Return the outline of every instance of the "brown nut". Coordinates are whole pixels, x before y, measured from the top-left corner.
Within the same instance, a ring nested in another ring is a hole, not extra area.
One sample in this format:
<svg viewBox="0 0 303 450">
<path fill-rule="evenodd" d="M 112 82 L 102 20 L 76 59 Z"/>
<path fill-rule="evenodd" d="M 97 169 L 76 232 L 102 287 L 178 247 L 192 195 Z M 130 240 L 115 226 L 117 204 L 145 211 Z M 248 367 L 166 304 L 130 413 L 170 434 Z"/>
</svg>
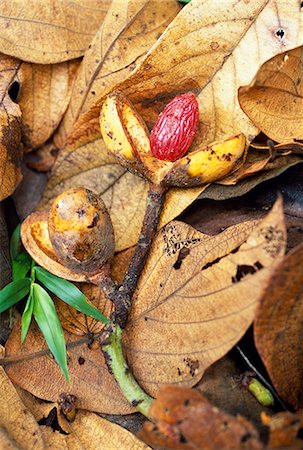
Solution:
<svg viewBox="0 0 303 450">
<path fill-rule="evenodd" d="M 99 272 L 101 268 L 114 254 L 114 233 L 111 220 L 104 203 L 98 196 L 88 189 L 82 188 L 73 188 L 64 192 L 55 198 L 50 211 L 48 226 L 50 238 L 53 248 L 59 261 L 71 270 L 77 273 L 83 273 L 91 275 Z"/>
</svg>

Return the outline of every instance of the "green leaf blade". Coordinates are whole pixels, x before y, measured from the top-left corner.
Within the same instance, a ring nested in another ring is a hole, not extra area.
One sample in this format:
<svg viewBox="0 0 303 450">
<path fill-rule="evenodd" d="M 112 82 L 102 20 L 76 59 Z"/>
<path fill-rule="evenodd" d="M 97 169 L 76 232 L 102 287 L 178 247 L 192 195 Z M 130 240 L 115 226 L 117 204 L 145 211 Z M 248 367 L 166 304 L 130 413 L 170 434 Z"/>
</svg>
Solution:
<svg viewBox="0 0 303 450">
<path fill-rule="evenodd" d="M 29 293 L 31 280 L 30 278 L 22 278 L 24 279 L 14 281 L 5 286 L 0 292 L 0 314 L 4 311 L 9 308 L 22 299 Z"/>
<path fill-rule="evenodd" d="M 53 293 L 58 297 L 68 304 L 73 307 L 77 310 L 104 323 L 109 323 L 108 319 L 94 306 L 89 304 L 84 294 L 73 284 L 68 281 L 51 274 L 44 269 L 40 267 L 35 267 L 37 279 Z"/>
<path fill-rule="evenodd" d="M 12 275 L 13 281 L 19 280 L 25 277 L 31 268 L 32 260 L 28 253 L 26 252 L 22 252 L 17 255 L 12 261 Z"/>
<path fill-rule="evenodd" d="M 11 237 L 10 244 L 10 254 L 11 260 L 14 260 L 18 254 L 20 250 L 21 244 L 20 229 L 21 231 L 21 224 L 18 224 L 13 233 Z"/>
<path fill-rule="evenodd" d="M 58 364 L 67 381 L 70 382 L 68 373 L 66 348 L 64 334 L 53 302 L 49 294 L 39 285 L 33 282 L 33 296 L 34 300 L 33 311 L 34 316 L 37 323 L 42 332 L 50 350 Z"/>
<path fill-rule="evenodd" d="M 33 297 L 32 292 L 31 292 L 28 298 L 24 311 L 22 315 L 21 328 L 21 343 L 23 343 L 25 339 L 31 322 L 33 311 L 34 301 Z"/>
</svg>

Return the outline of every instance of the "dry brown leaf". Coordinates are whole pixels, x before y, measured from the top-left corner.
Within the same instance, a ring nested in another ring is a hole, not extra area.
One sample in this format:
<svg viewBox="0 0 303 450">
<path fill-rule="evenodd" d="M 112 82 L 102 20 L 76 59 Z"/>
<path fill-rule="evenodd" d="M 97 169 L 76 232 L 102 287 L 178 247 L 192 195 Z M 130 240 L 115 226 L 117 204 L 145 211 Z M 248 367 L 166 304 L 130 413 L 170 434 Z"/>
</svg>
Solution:
<svg viewBox="0 0 303 450">
<path fill-rule="evenodd" d="M 85 335 L 98 333 L 106 326 L 101 322 L 78 311 L 63 301 L 57 300 L 56 303 L 57 311 L 59 319 L 63 328 L 71 333 L 84 336 Z M 89 284 L 81 284 L 79 287 L 89 301 L 103 313 L 106 317 L 110 317 L 112 310 L 112 304 L 105 296 L 103 292 L 99 287 Z"/>
<path fill-rule="evenodd" d="M 27 0 L 25 4 L 23 0 L 3 0 L 1 4 L 0 29 L 0 52 L 31 62 L 44 64 L 64 62 L 82 56 L 90 43 L 103 20 L 112 0 L 74 0 L 70 2 L 63 0 L 46 0 L 42 2 L 35 0 Z"/>
<path fill-rule="evenodd" d="M 274 57 L 265 63 L 260 69 L 252 85 L 239 90 L 239 101 L 243 110 L 256 126 L 265 134 L 270 138 L 280 143 L 288 140 L 297 139 L 303 139 L 303 123 L 302 119 L 303 109 L 303 46 Z"/>
<path fill-rule="evenodd" d="M 0 405 L 0 445 L 2 449 L 11 448 L 19 448 L 23 450 L 44 449 L 43 439 L 38 425 L 28 409 L 24 406 L 17 393 L 13 385 L 5 373 L 4 369 L 0 366 L 0 396 L 1 400 Z M 0 346 L 0 356 L 3 356 L 3 347 Z M 10 447 L 5 445 L 14 445 Z"/>
<path fill-rule="evenodd" d="M 23 140 L 29 149 L 35 148 L 41 145 L 48 140 L 58 126 L 67 107 L 70 99 L 72 82 L 76 71 L 79 65 L 79 60 L 50 65 L 42 65 L 38 64 L 22 63 L 18 71 L 18 81 L 21 85 L 20 95 L 18 101 L 22 112 Z"/>
<path fill-rule="evenodd" d="M 303 325 L 302 321 L 303 309 L 303 275 L 301 269 L 303 261 L 303 244 L 291 251 L 274 273 L 272 280 L 260 302 L 254 328 L 256 345 L 274 386 L 282 399 L 296 409 L 303 407 L 303 386 L 302 345 Z"/>
<path fill-rule="evenodd" d="M 255 175 L 238 182 L 236 185 L 229 185 L 225 186 L 221 184 L 212 184 L 200 194 L 199 198 L 205 198 L 217 200 L 224 200 L 244 195 L 258 185 L 267 180 L 277 177 L 285 171 L 295 165 L 303 162 L 302 157 L 297 155 L 290 154 L 285 156 L 276 158 L 274 161 L 266 163 L 266 170 L 259 172 Z M 251 160 L 249 156 L 248 161 Z"/>
<path fill-rule="evenodd" d="M 103 93 L 115 84 L 128 76 L 138 65 L 148 51 L 180 10 L 181 6 L 176 0 L 126 0 L 113 0 L 104 21 L 95 36 L 88 51 L 86 52 L 78 73 L 73 87 L 71 101 L 55 139 L 55 143 L 60 148 L 69 135 L 73 126 L 81 114 L 87 111 Z"/>
<path fill-rule="evenodd" d="M 59 151 L 51 140 L 39 148 L 26 154 L 25 159 L 26 164 L 28 168 L 33 169 L 39 172 L 49 172 L 52 168 L 56 160 Z"/>
<path fill-rule="evenodd" d="M 22 176 L 20 168 L 23 151 L 21 144 L 21 124 L 20 120 L 21 112 L 19 106 L 11 100 L 10 93 L 10 88 L 19 69 L 21 62 L 13 58 L 1 55 L 0 64 L 0 201 L 10 195 L 15 189 L 21 180 Z"/>
<path fill-rule="evenodd" d="M 69 153 L 59 155 L 51 177 L 44 193 L 39 209 L 47 209 L 53 199 L 63 191 L 70 188 L 83 186 L 101 195 L 109 211 L 115 232 L 116 246 L 117 252 L 135 245 L 138 239 L 146 207 L 146 200 L 148 185 L 142 178 L 137 177 L 123 169 L 107 151 L 102 139 L 97 140 L 78 147 Z M 190 189 L 171 189 L 167 195 L 160 222 L 161 227 L 176 217 L 193 202 L 206 186 Z"/>
<path fill-rule="evenodd" d="M 260 67 L 265 61 L 277 54 L 303 44 L 302 17 L 300 6 L 297 0 L 257 0 L 250 2 L 243 0 L 226 0 L 222 2 L 214 2 L 210 0 L 193 0 L 185 6 L 145 58 L 136 72 L 113 88 L 124 92 L 137 107 L 149 125 L 153 123 L 157 115 L 170 98 L 180 92 L 192 90 L 197 94 L 200 110 L 200 127 L 192 149 L 202 142 L 207 143 L 242 132 L 251 140 L 257 134 L 257 130 L 240 108 L 237 97 L 239 87 L 250 83 Z M 102 97 L 93 109 L 82 116 L 77 125 L 78 136 L 85 132 L 86 128 L 96 126 L 96 118 L 99 114 Z"/>
<path fill-rule="evenodd" d="M 240 224 L 230 228 L 216 236 L 207 236 L 180 222 L 173 222 L 165 227 L 155 239 L 150 256 L 141 277 L 134 297 L 124 340 L 128 361 L 138 381 L 148 393 L 155 396 L 160 386 L 169 383 L 192 387 L 200 380 L 205 370 L 214 362 L 228 352 L 243 335 L 252 322 L 259 299 L 274 269 L 284 255 L 286 236 L 281 198 L 279 199 L 269 214 L 257 225 L 251 222 Z"/>
<path fill-rule="evenodd" d="M 167 386 L 162 388 L 157 399 L 152 405 L 150 411 L 152 417 L 156 423 L 147 422 L 144 424 L 143 429 L 138 435 L 151 446 L 175 449 L 184 449 L 223 450 L 236 449 L 240 450 L 247 449 L 251 450 L 256 449 L 262 449 L 264 445 L 260 442 L 258 434 L 253 425 L 240 415 L 235 418 L 221 411 L 212 405 L 199 393 L 190 389 L 176 387 L 174 386 Z"/>
<path fill-rule="evenodd" d="M 79 337 L 65 331 L 65 339 L 68 345 L 67 353 L 68 357 L 68 367 L 71 383 L 66 382 L 57 364 L 47 350 L 47 345 L 44 338 L 35 324 L 31 325 L 25 342 L 21 346 L 20 321 L 14 328 L 6 344 L 6 356 L 17 356 L 18 361 L 5 366 L 6 373 L 15 384 L 28 391 L 39 398 L 54 402 L 58 401 L 60 393 L 68 393 L 76 396 L 79 408 L 97 412 L 112 414 L 127 414 L 136 411 L 125 399 L 121 393 L 113 377 L 109 373 L 103 356 L 96 342 L 89 345 L 89 339 Z M 39 355 L 32 355 L 40 351 L 44 352 Z M 77 345 L 79 340 L 84 343 Z"/>
</svg>

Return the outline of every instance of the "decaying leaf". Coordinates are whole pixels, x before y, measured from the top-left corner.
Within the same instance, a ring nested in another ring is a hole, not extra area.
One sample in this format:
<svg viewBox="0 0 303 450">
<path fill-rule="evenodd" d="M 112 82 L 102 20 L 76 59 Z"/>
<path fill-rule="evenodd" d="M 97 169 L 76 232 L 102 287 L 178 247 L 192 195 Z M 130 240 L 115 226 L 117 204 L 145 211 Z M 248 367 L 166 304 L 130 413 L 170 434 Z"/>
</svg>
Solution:
<svg viewBox="0 0 303 450">
<path fill-rule="evenodd" d="M 199 393 L 190 389 L 183 388 L 172 386 L 168 386 L 161 389 L 157 399 L 152 405 L 150 412 L 155 423 L 148 422 L 144 424 L 143 429 L 138 436 L 151 446 L 178 449 L 201 449 L 205 450 L 254 449 L 261 449 L 263 446 L 259 439 L 258 433 L 253 426 L 243 416 L 232 417 L 213 406 Z"/>
<path fill-rule="evenodd" d="M 71 93 L 71 86 L 79 61 L 70 61 L 57 64 L 45 65 L 25 63 L 21 63 L 18 73 L 17 79 L 21 86 L 20 95 L 18 100 L 22 113 L 23 140 L 29 149 L 35 148 L 41 145 L 48 140 L 60 122 L 69 102 Z"/>
<path fill-rule="evenodd" d="M 44 445 L 42 435 L 38 425 L 31 413 L 23 404 L 15 390 L 13 385 L 5 373 L 4 369 L 0 366 L 0 390 L 1 394 L 0 411 L 0 444 L 2 449 L 11 448 L 21 448 L 25 450 L 39 449 L 44 450 Z M 0 355 L 3 356 L 3 347 L 0 347 Z"/>
<path fill-rule="evenodd" d="M 274 269 L 283 256 L 285 249 L 285 229 L 281 199 L 279 199 L 269 214 L 257 225 L 251 222 L 236 225 L 215 236 L 206 236 L 183 223 L 173 222 L 168 225 L 157 235 L 134 297 L 124 340 L 128 360 L 136 378 L 147 392 L 155 396 L 160 385 L 171 383 L 186 386 L 193 386 L 200 380 L 205 370 L 215 361 L 227 353 L 243 335 L 253 320 L 258 301 Z"/>
<path fill-rule="evenodd" d="M 35 324 L 31 325 L 25 342 L 21 345 L 20 322 L 14 328 L 6 344 L 6 356 L 15 356 L 19 360 L 5 365 L 6 373 L 15 384 L 28 391 L 39 398 L 54 402 L 58 401 L 60 393 L 66 392 L 77 397 L 77 405 L 81 409 L 112 414 L 127 414 L 135 411 L 125 399 L 112 376 L 109 372 L 98 344 L 87 337 L 81 337 L 65 332 L 65 339 L 67 343 L 68 367 L 71 383 L 67 383 L 54 359 L 50 355 L 44 338 Z M 43 354 L 34 354 L 41 351 Z M 50 377 L 53 382 L 49 383 Z"/>
<path fill-rule="evenodd" d="M 30 0 L 25 3 L 21 0 L 3 0 L 1 4 L 0 31 L 0 51 L 8 55 L 14 56 L 26 61 L 44 64 L 63 62 L 82 56 L 100 25 L 112 0 L 92 0 L 88 2 L 84 0 L 76 0 L 69 2 L 62 0 L 48 0 L 41 3 L 34 0 Z"/>
<path fill-rule="evenodd" d="M 282 399 L 296 409 L 303 407 L 303 390 L 302 381 L 303 377 L 302 356 L 302 342 L 303 326 L 302 322 L 303 306 L 303 278 L 301 268 L 303 260 L 303 244 L 291 251 L 275 271 L 270 284 L 260 302 L 255 322 L 255 339 L 257 348 L 266 367 L 272 382 Z"/>
<path fill-rule="evenodd" d="M 123 91 L 137 107 L 149 125 L 153 124 L 157 115 L 170 98 L 180 92 L 192 90 L 197 94 L 200 108 L 200 129 L 195 140 L 196 144 L 203 142 L 208 143 L 242 132 L 251 140 L 257 133 L 257 129 L 242 111 L 237 100 L 238 88 L 251 82 L 261 65 L 270 58 L 277 54 L 303 44 L 300 4 L 295 0 L 288 1 L 280 0 L 258 0 L 253 2 L 230 0 L 220 2 L 193 0 L 185 6 L 145 58 L 136 72 L 121 83 L 115 86 L 115 90 Z M 101 98 L 93 109 L 82 116 L 77 125 L 78 136 L 85 132 L 85 129 L 94 127 L 103 99 Z"/>
<path fill-rule="evenodd" d="M 21 125 L 20 118 L 21 112 L 18 105 L 12 101 L 10 88 L 17 73 L 21 62 L 13 58 L 7 57 L 2 55 L 0 63 L 0 152 L 0 201 L 12 194 L 22 177 L 20 167 L 23 151 L 21 144 Z"/>
<path fill-rule="evenodd" d="M 135 0 L 113 0 L 105 18 L 94 38 L 89 49 L 85 55 L 73 87 L 71 101 L 55 139 L 56 146 L 61 147 L 71 132 L 73 126 L 79 117 L 90 108 L 101 95 L 115 84 L 128 76 L 139 64 L 147 52 L 180 10 L 181 5 L 176 0 Z"/>
<path fill-rule="evenodd" d="M 270 138 L 278 142 L 283 142 L 294 139 L 303 139 L 303 123 L 302 119 L 303 107 L 303 47 L 299 47 L 274 57 L 265 63 L 260 69 L 252 85 L 239 90 L 239 101 L 243 110 L 256 126 L 266 134 Z M 281 33 L 284 32 L 281 27 Z"/>
</svg>

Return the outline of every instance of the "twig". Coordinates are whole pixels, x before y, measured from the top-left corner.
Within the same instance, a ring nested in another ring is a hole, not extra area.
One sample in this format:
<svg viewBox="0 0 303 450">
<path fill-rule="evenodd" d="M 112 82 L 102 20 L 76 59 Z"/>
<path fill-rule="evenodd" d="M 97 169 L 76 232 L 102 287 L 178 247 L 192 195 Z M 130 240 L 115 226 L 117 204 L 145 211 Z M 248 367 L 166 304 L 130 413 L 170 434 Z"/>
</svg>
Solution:
<svg viewBox="0 0 303 450">
<path fill-rule="evenodd" d="M 151 184 L 148 191 L 145 215 L 138 242 L 136 246 L 135 252 L 132 258 L 126 274 L 118 290 L 117 296 L 115 300 L 115 322 L 119 324 L 121 328 L 125 327 L 131 305 L 131 301 L 144 266 L 157 230 L 160 216 L 164 204 L 165 196 L 165 190 L 159 186 Z"/>
</svg>

